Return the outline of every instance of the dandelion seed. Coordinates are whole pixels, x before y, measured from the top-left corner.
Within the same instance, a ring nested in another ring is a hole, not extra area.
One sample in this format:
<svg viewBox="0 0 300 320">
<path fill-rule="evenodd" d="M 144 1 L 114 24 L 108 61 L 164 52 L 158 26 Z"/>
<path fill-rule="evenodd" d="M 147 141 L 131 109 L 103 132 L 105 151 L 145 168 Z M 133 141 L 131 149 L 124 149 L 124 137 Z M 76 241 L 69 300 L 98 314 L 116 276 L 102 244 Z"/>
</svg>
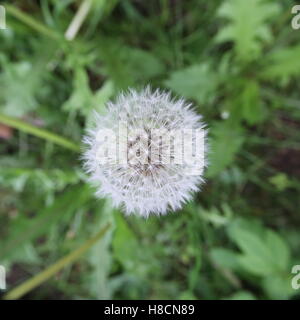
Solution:
<svg viewBox="0 0 300 320">
<path fill-rule="evenodd" d="M 114 103 L 108 103 L 106 116 L 95 113 L 94 126 L 83 139 L 87 147 L 83 155 L 85 168 L 90 177 L 90 181 L 96 186 L 96 196 L 101 197 L 110 197 L 115 207 L 122 207 L 127 215 L 134 213 L 146 217 L 152 214 L 163 214 L 180 209 L 184 203 L 192 199 L 192 193 L 198 191 L 203 179 L 203 171 L 206 165 L 205 154 L 205 148 L 206 130 L 200 116 L 182 99 L 172 99 L 170 93 L 158 90 L 154 92 L 148 87 L 141 92 L 137 92 L 133 90 L 119 95 Z"/>
</svg>

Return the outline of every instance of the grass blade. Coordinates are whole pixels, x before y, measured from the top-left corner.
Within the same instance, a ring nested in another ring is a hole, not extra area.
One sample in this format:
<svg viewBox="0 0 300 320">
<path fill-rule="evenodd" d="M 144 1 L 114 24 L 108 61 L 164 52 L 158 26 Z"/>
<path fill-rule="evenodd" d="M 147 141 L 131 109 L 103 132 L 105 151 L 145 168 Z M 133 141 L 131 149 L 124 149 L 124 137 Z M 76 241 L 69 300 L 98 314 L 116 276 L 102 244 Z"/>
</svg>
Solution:
<svg viewBox="0 0 300 320">
<path fill-rule="evenodd" d="M 49 228 L 55 224 L 60 222 L 65 216 L 67 217 L 74 213 L 78 207 L 83 206 L 86 201 L 90 198 L 90 189 L 86 186 L 77 186 L 66 191 L 56 199 L 54 203 L 50 206 L 41 211 L 39 215 L 32 221 L 29 219 L 25 225 L 23 223 L 20 229 L 13 228 L 13 232 L 8 236 L 8 241 L 1 244 L 0 253 L 0 259 L 6 259 L 24 244 L 34 240 L 46 233 Z"/>
<path fill-rule="evenodd" d="M 1 114 L 0 115 L 0 123 L 2 123 L 8 126 L 22 131 L 33 135 L 40 138 L 44 139 L 48 141 L 72 150 L 80 153 L 80 149 L 79 145 L 65 138 L 48 131 L 47 130 L 36 127 L 21 120 L 8 116 Z"/>
<path fill-rule="evenodd" d="M 60 35 L 40 22 L 36 20 L 27 14 L 23 12 L 16 7 L 11 5 L 6 4 L 5 7 L 6 11 L 11 15 L 28 26 L 42 34 L 43 34 L 55 40 L 62 39 L 63 39 Z"/>
<path fill-rule="evenodd" d="M 95 236 L 86 241 L 83 245 L 55 263 L 45 270 L 22 284 L 9 292 L 4 296 L 4 300 L 15 300 L 20 298 L 49 279 L 66 266 L 72 263 L 88 250 L 102 238 L 108 230 L 111 225 L 108 224 L 100 230 Z"/>
</svg>

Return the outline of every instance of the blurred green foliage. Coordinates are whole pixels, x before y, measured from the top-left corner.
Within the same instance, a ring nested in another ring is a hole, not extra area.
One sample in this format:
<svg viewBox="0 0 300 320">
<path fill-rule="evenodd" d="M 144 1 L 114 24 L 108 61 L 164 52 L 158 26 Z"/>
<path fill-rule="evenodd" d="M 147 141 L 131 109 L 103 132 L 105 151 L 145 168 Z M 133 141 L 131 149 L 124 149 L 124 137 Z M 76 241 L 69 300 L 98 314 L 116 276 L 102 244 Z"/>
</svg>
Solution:
<svg viewBox="0 0 300 320">
<path fill-rule="evenodd" d="M 77 248 L 109 221 L 112 226 L 104 237 L 82 258 L 67 266 L 53 278 L 26 294 L 27 299 L 290 299 L 300 294 L 291 288 L 291 266 L 300 263 L 300 196 L 300 81 L 300 46 L 299 42 L 300 32 L 291 28 L 291 11 L 294 1 L 242 0 L 205 1 L 161 0 L 149 1 L 133 0 L 95 1 L 25 0 L 21 1 L 1 1 L 7 10 L 7 30 L 0 30 L 0 152 L 0 263 L 8 268 L 8 289 L 13 288 L 38 273 Z M 194 103 L 209 127 L 209 167 L 206 173 L 207 182 L 195 199 L 180 211 L 161 218 L 151 217 L 146 220 L 133 216 L 125 218 L 119 210 L 112 209 L 108 200 L 96 200 L 81 168 L 79 154 L 54 143 L 51 133 L 67 138 L 79 146 L 82 135 L 93 116 L 92 109 L 104 113 L 105 103 L 121 90 L 130 87 L 139 88 L 150 83 L 154 87 L 166 88 Z M 13 128 L 6 124 L 1 114 L 19 119 L 47 131 L 43 135 L 27 134 L 20 125 Z M 67 41 L 64 36 L 74 17 L 79 14 L 82 3 L 91 5 L 72 41 Z"/>
</svg>

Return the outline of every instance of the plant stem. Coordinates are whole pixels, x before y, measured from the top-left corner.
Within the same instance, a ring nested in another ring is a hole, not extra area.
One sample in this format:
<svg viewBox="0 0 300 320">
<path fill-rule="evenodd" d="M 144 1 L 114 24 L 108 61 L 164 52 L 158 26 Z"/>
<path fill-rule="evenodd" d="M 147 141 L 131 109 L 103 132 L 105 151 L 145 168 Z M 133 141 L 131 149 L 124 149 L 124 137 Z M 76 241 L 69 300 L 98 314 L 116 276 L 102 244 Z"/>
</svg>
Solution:
<svg viewBox="0 0 300 320">
<path fill-rule="evenodd" d="M 105 227 L 104 227 L 93 237 L 87 241 L 80 247 L 55 263 L 42 272 L 20 285 L 6 294 L 3 298 L 5 300 L 15 300 L 20 298 L 40 285 L 49 279 L 66 266 L 72 263 L 88 250 L 98 241 L 103 237 L 108 230 L 110 226 L 109 222 Z"/>
<path fill-rule="evenodd" d="M 75 143 L 65 138 L 48 131 L 34 126 L 27 123 L 21 120 L 1 114 L 0 115 L 0 123 L 2 123 L 8 126 L 22 131 L 36 136 L 59 145 L 77 152 L 80 152 L 80 147 Z"/>
<path fill-rule="evenodd" d="M 88 14 L 91 8 L 92 4 L 92 0 L 83 0 L 79 8 L 65 33 L 65 38 L 70 41 L 74 39 Z"/>
<path fill-rule="evenodd" d="M 40 22 L 36 20 L 27 14 L 23 12 L 13 5 L 5 4 L 5 8 L 7 12 L 8 13 L 16 18 L 33 29 L 55 40 L 62 39 L 62 37 L 57 33 Z"/>
</svg>

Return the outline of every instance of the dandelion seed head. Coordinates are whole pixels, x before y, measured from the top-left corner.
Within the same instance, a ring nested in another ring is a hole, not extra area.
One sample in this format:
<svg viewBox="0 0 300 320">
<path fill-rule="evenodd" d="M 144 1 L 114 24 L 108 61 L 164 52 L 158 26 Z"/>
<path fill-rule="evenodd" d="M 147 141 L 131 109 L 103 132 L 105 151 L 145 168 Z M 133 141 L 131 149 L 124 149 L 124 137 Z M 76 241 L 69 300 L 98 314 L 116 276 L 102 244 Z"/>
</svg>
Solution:
<svg viewBox="0 0 300 320">
<path fill-rule="evenodd" d="M 193 110 L 191 105 L 181 99 L 173 99 L 170 93 L 157 90 L 153 91 L 148 87 L 140 92 L 132 90 L 120 94 L 115 101 L 107 103 L 107 112 L 104 116 L 94 112 L 94 124 L 84 138 L 86 149 L 83 155 L 84 167 L 96 189 L 96 195 L 101 198 L 110 197 L 114 206 L 123 208 L 125 214 L 136 214 L 147 217 L 151 214 L 163 215 L 181 208 L 183 204 L 191 199 L 194 192 L 198 191 L 200 186 L 203 182 L 203 171 L 206 165 L 205 148 L 206 130 L 200 115 Z M 181 133 L 186 129 L 190 130 L 190 141 L 195 142 L 196 139 L 192 132 L 200 133 L 200 152 L 186 160 L 183 155 L 188 148 L 184 148 L 185 138 Z M 99 151 L 102 155 L 99 159 Z"/>
</svg>

